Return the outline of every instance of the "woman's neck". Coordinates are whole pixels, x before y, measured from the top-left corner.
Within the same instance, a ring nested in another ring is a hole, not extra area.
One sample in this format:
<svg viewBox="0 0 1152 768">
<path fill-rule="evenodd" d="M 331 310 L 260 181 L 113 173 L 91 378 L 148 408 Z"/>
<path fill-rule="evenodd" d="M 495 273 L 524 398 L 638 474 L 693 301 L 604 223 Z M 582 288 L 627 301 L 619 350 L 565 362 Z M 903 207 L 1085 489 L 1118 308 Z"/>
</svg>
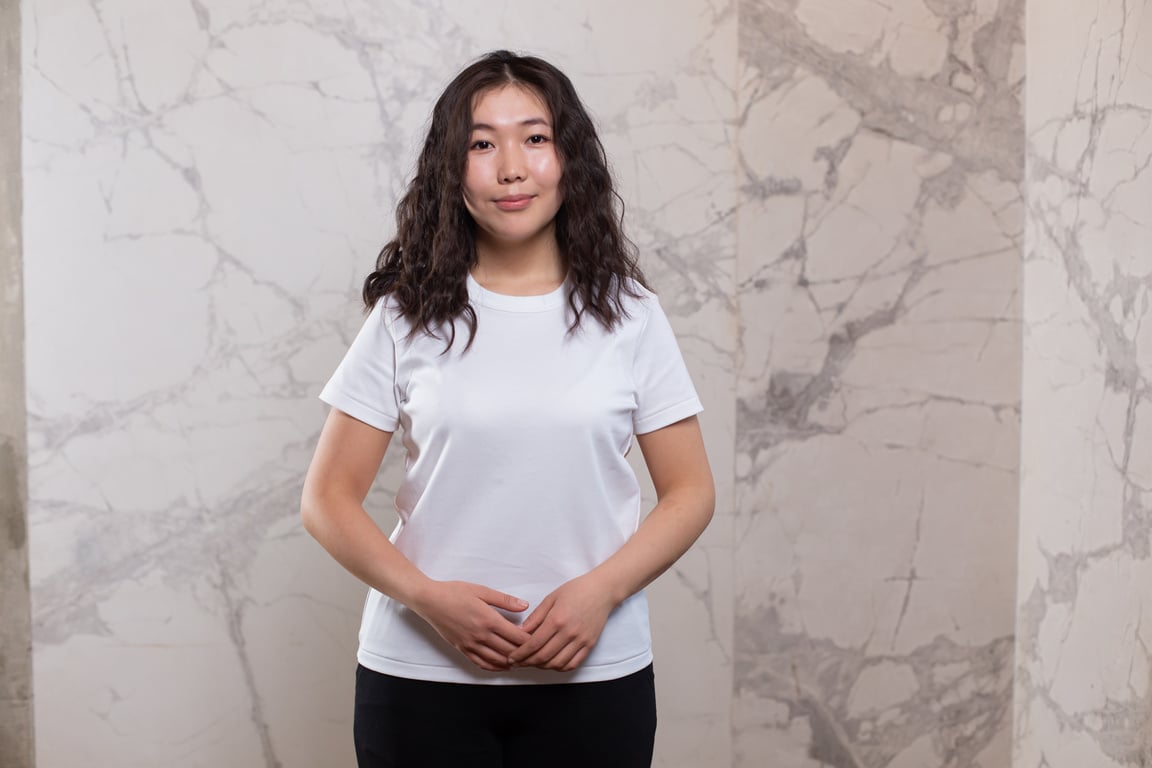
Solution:
<svg viewBox="0 0 1152 768">
<path fill-rule="evenodd" d="M 549 292 L 559 286 L 566 277 L 566 269 L 554 237 L 512 245 L 477 240 L 477 259 L 472 269 L 473 278 L 484 287 L 495 292 L 513 295 L 535 295 Z"/>
</svg>

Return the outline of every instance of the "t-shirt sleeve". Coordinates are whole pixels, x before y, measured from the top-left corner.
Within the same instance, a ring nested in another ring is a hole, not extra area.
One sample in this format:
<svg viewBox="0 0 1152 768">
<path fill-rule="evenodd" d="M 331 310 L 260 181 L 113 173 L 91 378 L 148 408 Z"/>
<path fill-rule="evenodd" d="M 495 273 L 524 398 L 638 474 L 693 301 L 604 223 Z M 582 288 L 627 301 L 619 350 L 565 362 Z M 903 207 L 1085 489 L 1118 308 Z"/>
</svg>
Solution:
<svg viewBox="0 0 1152 768">
<path fill-rule="evenodd" d="M 633 375 L 636 388 L 637 407 L 633 415 L 633 432 L 638 435 L 651 432 L 701 412 L 703 408 L 692 382 L 670 324 L 657 299 L 653 296 L 650 300 L 650 312 L 638 338 L 633 370 Z"/>
<path fill-rule="evenodd" d="M 379 298 L 340 364 L 319 395 L 321 400 L 358 420 L 383 431 L 394 432 L 399 424 L 399 405 L 396 386 L 396 348 L 392 332 L 387 323 L 384 307 L 386 300 Z"/>
</svg>

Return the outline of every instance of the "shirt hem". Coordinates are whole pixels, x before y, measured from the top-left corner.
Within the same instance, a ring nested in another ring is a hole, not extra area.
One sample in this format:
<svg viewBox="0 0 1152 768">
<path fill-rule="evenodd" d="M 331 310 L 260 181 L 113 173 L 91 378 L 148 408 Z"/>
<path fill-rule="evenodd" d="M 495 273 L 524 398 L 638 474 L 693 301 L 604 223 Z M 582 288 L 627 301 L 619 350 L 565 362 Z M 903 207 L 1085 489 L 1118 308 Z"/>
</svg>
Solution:
<svg viewBox="0 0 1152 768">
<path fill-rule="evenodd" d="M 385 432 L 395 432 L 399 425 L 398 417 L 387 416 L 376 411 L 343 394 L 324 391 L 320 394 L 319 399 L 331 406 L 368 425 Z"/>
<path fill-rule="evenodd" d="M 634 433 L 639 435 L 651 432 L 697 414 L 703 411 L 703 407 L 698 397 L 694 397 L 664 408 L 654 413 L 634 421 Z"/>
<path fill-rule="evenodd" d="M 509 672 L 487 672 L 475 667 L 470 669 L 463 666 L 438 666 L 415 664 L 387 657 L 360 647 L 357 654 L 357 660 L 360 665 L 375 672 L 403 678 L 435 682 L 495 685 L 533 685 L 601 682 L 621 678 L 642 670 L 653 662 L 651 647 L 641 653 L 620 661 L 592 666 L 584 665 L 570 672 L 558 672 L 534 668 L 522 668 Z"/>
</svg>

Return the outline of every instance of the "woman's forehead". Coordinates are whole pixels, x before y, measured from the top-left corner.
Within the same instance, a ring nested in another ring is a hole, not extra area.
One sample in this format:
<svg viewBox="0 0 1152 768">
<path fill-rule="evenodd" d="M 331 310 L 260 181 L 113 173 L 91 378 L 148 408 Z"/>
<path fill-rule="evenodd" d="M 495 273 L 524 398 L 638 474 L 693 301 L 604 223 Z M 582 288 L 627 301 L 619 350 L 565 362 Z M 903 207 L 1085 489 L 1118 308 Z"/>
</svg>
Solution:
<svg viewBox="0 0 1152 768">
<path fill-rule="evenodd" d="M 479 92 L 473 97 L 473 124 L 486 124 L 494 127 L 498 124 L 534 122 L 541 119 L 550 124 L 551 120 L 550 110 L 537 91 L 518 83 L 509 83 Z"/>
</svg>

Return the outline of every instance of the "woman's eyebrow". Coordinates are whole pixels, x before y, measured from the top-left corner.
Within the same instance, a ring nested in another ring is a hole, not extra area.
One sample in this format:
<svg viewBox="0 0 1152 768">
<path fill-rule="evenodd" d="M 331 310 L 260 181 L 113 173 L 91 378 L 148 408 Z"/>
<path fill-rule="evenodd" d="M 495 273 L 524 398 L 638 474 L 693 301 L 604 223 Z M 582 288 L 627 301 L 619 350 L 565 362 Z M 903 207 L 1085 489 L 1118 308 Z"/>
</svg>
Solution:
<svg viewBox="0 0 1152 768">
<path fill-rule="evenodd" d="M 549 126 L 548 121 L 541 117 L 533 117 L 524 120 L 519 123 L 520 126 L 542 125 Z M 484 130 L 495 131 L 494 127 L 485 123 L 474 123 L 471 127 L 472 131 L 479 130 Z"/>
</svg>

